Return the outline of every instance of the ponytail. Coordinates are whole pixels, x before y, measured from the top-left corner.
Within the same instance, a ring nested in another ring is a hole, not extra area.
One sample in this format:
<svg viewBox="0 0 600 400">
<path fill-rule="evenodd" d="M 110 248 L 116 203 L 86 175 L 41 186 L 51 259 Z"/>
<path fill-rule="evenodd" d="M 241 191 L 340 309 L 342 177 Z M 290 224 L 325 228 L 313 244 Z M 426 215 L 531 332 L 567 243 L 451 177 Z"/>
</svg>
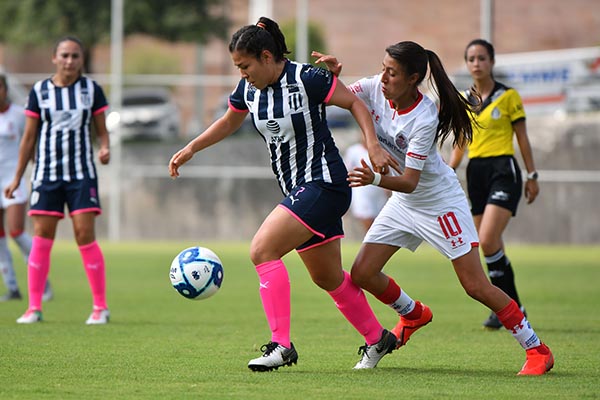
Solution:
<svg viewBox="0 0 600 400">
<path fill-rule="evenodd" d="M 473 133 L 471 118 L 471 105 L 465 97 L 461 95 L 449 78 L 437 54 L 430 50 L 426 50 L 429 63 L 430 75 L 429 80 L 435 80 L 435 86 L 433 87 L 440 100 L 439 107 L 439 122 L 437 130 L 437 138 L 441 146 L 451 132 L 455 133 L 454 134 L 453 146 L 463 148 L 472 141 Z M 477 92 L 473 93 L 477 98 Z"/>
<path fill-rule="evenodd" d="M 439 116 L 439 121 L 437 129 L 436 140 L 441 147 L 452 131 L 454 135 L 453 145 L 463 147 L 472 141 L 473 131 L 471 120 L 471 106 L 468 102 L 458 91 L 448 77 L 438 56 L 432 50 L 426 50 L 418 44 L 410 41 L 405 41 L 389 46 L 385 51 L 402 67 L 407 75 L 418 74 L 417 86 L 425 79 L 428 64 L 430 71 L 429 81 L 434 80 L 435 85 L 431 85 L 440 99 Z"/>
<path fill-rule="evenodd" d="M 241 28 L 233 34 L 229 47 L 230 54 L 236 51 L 242 51 L 258 59 L 260 58 L 262 51 L 266 50 L 273 54 L 275 61 L 279 62 L 284 60 L 286 55 L 290 53 L 285 42 L 285 38 L 278 25 L 275 21 L 265 17 L 261 17 L 256 25 L 248 25 Z"/>
</svg>

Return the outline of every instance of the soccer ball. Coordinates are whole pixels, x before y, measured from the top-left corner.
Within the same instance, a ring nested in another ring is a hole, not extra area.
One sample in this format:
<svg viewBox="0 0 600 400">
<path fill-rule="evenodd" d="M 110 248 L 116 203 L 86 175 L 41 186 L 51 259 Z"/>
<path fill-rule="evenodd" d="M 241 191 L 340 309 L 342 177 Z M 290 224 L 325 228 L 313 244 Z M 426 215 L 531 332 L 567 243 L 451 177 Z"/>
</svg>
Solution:
<svg viewBox="0 0 600 400">
<path fill-rule="evenodd" d="M 205 299 L 212 296 L 219 290 L 223 280 L 223 266 L 218 256 L 212 250 L 202 247 L 190 247 L 180 252 L 172 261 L 169 274 L 172 285 L 181 295 L 189 299 L 198 300 Z"/>
</svg>

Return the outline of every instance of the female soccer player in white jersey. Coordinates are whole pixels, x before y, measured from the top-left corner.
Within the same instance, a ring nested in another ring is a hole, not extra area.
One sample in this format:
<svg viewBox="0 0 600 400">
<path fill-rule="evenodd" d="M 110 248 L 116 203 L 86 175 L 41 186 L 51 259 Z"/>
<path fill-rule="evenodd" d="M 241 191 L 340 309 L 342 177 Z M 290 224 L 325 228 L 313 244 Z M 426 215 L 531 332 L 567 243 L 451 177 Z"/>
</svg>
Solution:
<svg viewBox="0 0 600 400">
<path fill-rule="evenodd" d="M 26 262 L 30 253 L 32 238 L 24 229 L 24 222 L 26 210 L 27 196 L 26 190 L 20 190 L 15 193 L 15 198 L 9 199 L 0 195 L 0 271 L 5 284 L 8 290 L 6 294 L 0 297 L 0 301 L 21 300 L 21 296 L 13 266 L 13 259 L 8 246 L 5 228 L 5 216 L 9 235 L 16 243 Z M 3 188 L 9 185 L 13 178 L 17 162 L 19 147 L 23 133 L 25 122 L 24 108 L 9 101 L 7 79 L 5 75 L 0 74 L 0 184 Z M 52 296 L 52 291 L 48 282 L 43 295 L 44 300 L 49 300 Z"/>
<path fill-rule="evenodd" d="M 379 142 L 398 161 L 400 174 L 384 175 L 374 171 L 365 163 L 349 173 L 350 186 L 377 185 L 393 191 L 392 198 L 386 204 L 367 233 L 351 271 L 353 281 L 399 313 L 399 321 L 393 331 L 397 338 L 397 347 L 404 346 L 415 331 L 432 321 L 433 315 L 429 307 L 413 299 L 390 277 L 381 271 L 394 252 L 403 247 L 413 251 L 425 240 L 451 261 L 460 282 L 467 294 L 495 312 L 499 319 L 526 351 L 526 361 L 519 375 L 541 375 L 553 368 L 554 360 L 549 348 L 540 341 L 516 302 L 487 280 L 479 258 L 477 233 L 469 211 L 468 202 L 455 173 L 442 159 L 436 148 L 453 132 L 455 145 L 463 146 L 473 138 L 468 102 L 453 86 L 436 54 L 413 42 L 405 41 L 387 47 L 381 74 L 362 79 L 350 86 L 351 90 L 365 102 L 372 115 Z M 439 99 L 439 107 L 417 89 L 426 76 L 428 65 Z M 338 76 L 341 66 L 334 57 L 313 53 Z M 370 150 L 372 145 L 366 137 Z"/>
<path fill-rule="evenodd" d="M 262 347 L 263 355 L 249 362 L 248 367 L 254 371 L 268 371 L 297 362 L 298 355 L 290 339 L 290 282 L 282 257 L 296 248 L 314 282 L 331 296 L 340 311 L 365 339 L 366 345 L 361 347 L 363 356 L 354 368 L 373 368 L 383 356 L 395 348 L 396 338 L 377 321 L 361 289 L 352 282 L 349 274 L 342 269 L 340 240 L 343 235 L 342 217 L 350 205 L 351 190 L 346 181 L 347 171 L 327 125 L 324 104 L 334 104 L 351 111 L 366 136 L 375 137 L 373 125 L 365 105 L 327 70 L 297 63 L 284 58 L 288 52 L 283 35 L 275 22 L 262 16 L 257 24 L 243 27 L 233 35 L 229 48 L 233 62 L 240 71 L 242 79 L 229 98 L 229 109 L 205 131 L 172 156 L 168 171 L 173 178 L 179 176 L 179 168 L 200 151 L 230 135 L 240 127 L 245 117 L 250 113 L 256 127 L 268 147 L 272 169 L 285 197 L 266 218 L 252 240 L 250 254 L 260 280 L 260 295 L 271 332 L 271 341 Z M 389 157 L 381 148 L 381 159 Z"/>
<path fill-rule="evenodd" d="M 76 37 L 64 37 L 57 42 L 52 59 L 57 69 L 52 77 L 36 82 L 30 92 L 26 108 L 26 123 L 13 182 L 5 190 L 6 198 L 12 198 L 19 187 L 28 162 L 35 156 L 31 177 L 32 185 L 29 214 L 33 221 L 34 233 L 28 267 L 29 308 L 16 322 L 27 324 L 42 321 L 41 301 L 50 266 L 50 254 L 59 220 L 64 218 L 64 205 L 68 206 L 73 225 L 74 233 L 91 289 L 93 300 L 93 311 L 85 323 L 90 324 L 106 324 L 109 319 L 105 290 L 105 266 L 103 254 L 95 238 L 95 217 L 101 213 L 99 200 L 96 169 L 94 163 L 90 127 L 93 122 L 100 145 L 98 157 L 102 164 L 108 164 L 110 156 L 108 132 L 106 128 L 104 113 L 108 106 L 103 91 L 96 82 L 82 75 L 84 47 Z"/>
</svg>

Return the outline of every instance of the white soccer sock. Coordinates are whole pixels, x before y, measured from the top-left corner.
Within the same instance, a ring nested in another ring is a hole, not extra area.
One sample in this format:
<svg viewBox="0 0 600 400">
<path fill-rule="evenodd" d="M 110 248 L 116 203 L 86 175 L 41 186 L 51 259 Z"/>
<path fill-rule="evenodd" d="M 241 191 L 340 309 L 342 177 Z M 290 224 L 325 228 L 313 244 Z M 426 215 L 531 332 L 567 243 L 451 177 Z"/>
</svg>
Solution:
<svg viewBox="0 0 600 400">
<path fill-rule="evenodd" d="M 512 328 L 511 332 L 514 338 L 520 343 L 522 347 L 526 350 L 539 346 L 541 342 L 534 330 L 532 328 L 526 317 L 524 317 L 521 323 Z"/>
<path fill-rule="evenodd" d="M 391 304 L 389 306 L 395 310 L 399 315 L 403 316 L 413 311 L 416 305 L 415 301 L 409 296 L 408 296 L 404 290 L 401 290 L 400 297 Z"/>
<path fill-rule="evenodd" d="M 13 261 L 12 256 L 8 247 L 6 237 L 2 237 L 0 240 L 0 271 L 5 284 L 9 291 L 17 291 L 18 287 L 14 270 L 13 265 Z"/>
<path fill-rule="evenodd" d="M 28 262 L 28 258 L 31 250 L 32 244 L 32 240 L 31 236 L 27 233 L 26 232 L 22 232 L 19 236 L 15 237 L 13 237 L 13 239 L 17 244 L 24 258 L 26 264 L 26 266 Z"/>
</svg>

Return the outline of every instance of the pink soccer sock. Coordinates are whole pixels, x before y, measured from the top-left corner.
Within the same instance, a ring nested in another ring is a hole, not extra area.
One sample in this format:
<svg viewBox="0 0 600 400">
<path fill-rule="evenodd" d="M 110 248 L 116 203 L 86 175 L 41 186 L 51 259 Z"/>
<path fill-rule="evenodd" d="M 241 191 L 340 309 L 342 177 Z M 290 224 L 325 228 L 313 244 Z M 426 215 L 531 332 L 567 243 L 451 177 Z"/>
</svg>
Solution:
<svg viewBox="0 0 600 400">
<path fill-rule="evenodd" d="M 28 278 L 29 300 L 29 310 L 41 310 L 42 298 L 46 283 L 50 267 L 50 255 L 54 240 L 37 236 L 32 237 L 32 245 L 28 260 Z"/>
<path fill-rule="evenodd" d="M 93 305 L 94 309 L 107 309 L 106 298 L 106 288 L 105 265 L 104 257 L 100 248 L 96 241 L 79 247 L 80 252 L 91 290 L 93 298 Z"/>
<path fill-rule="evenodd" d="M 378 342 L 381 338 L 383 328 L 377 319 L 368 303 L 363 291 L 356 285 L 352 281 L 350 274 L 344 270 L 344 280 L 338 288 L 332 291 L 328 292 L 333 299 L 337 307 L 345 317 L 365 339 L 366 345 L 372 345 Z"/>
<path fill-rule="evenodd" d="M 256 266 L 260 284 L 260 295 L 265 313 L 272 333 L 271 340 L 287 348 L 291 348 L 290 331 L 290 317 L 291 313 L 290 298 L 290 284 L 287 270 L 281 259 L 263 263 Z"/>
</svg>

